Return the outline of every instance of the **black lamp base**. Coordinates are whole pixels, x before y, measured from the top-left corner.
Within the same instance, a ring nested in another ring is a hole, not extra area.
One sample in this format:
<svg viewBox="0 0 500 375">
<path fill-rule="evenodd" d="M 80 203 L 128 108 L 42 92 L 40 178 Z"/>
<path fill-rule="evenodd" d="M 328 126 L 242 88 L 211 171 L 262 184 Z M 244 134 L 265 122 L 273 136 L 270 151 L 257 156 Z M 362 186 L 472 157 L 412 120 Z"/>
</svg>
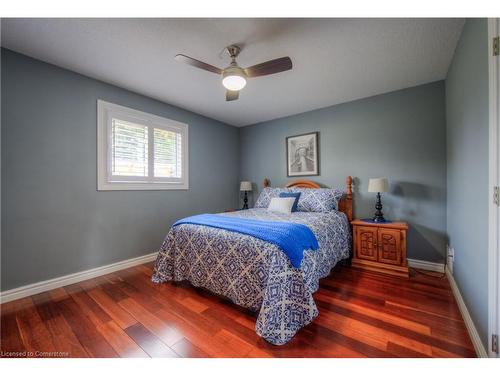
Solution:
<svg viewBox="0 0 500 375">
<path fill-rule="evenodd" d="M 244 204 L 242 209 L 244 210 L 249 208 L 248 205 L 248 198 L 247 191 L 245 191 L 244 194 L 244 201 L 243 199 Z"/>
<path fill-rule="evenodd" d="M 377 193 L 377 199 L 375 207 L 376 209 L 374 216 L 372 220 L 375 222 L 379 223 L 386 222 L 386 219 L 384 218 L 382 210 L 381 195 L 380 193 Z"/>
</svg>

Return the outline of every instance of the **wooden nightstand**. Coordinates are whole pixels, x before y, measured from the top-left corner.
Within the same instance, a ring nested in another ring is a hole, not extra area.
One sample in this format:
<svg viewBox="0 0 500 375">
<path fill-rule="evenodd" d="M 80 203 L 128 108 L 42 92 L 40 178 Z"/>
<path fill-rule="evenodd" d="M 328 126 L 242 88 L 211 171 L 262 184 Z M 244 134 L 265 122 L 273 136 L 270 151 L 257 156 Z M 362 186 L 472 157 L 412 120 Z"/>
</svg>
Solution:
<svg viewBox="0 0 500 375">
<path fill-rule="evenodd" d="M 408 225 L 404 222 L 376 223 L 368 222 L 358 219 L 351 222 L 353 226 L 353 251 L 352 266 L 404 277 L 409 278 L 406 254 L 406 241 Z"/>
</svg>

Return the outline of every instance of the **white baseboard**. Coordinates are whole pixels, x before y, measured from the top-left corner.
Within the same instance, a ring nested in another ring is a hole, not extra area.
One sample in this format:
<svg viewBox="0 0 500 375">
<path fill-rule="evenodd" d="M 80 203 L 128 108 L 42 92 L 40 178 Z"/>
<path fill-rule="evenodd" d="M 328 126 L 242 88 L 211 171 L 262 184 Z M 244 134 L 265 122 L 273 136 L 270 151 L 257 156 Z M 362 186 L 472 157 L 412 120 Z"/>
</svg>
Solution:
<svg viewBox="0 0 500 375">
<path fill-rule="evenodd" d="M 481 340 L 477 330 L 465 303 L 458 287 L 451 272 L 446 267 L 446 274 L 450 284 L 452 290 L 465 323 L 470 337 L 474 346 L 477 355 L 481 358 L 488 358 L 488 354 Z"/>
<path fill-rule="evenodd" d="M 442 263 L 437 263 L 420 260 L 414 259 L 407 259 L 408 265 L 410 267 L 425 270 L 443 273 L 445 272 L 445 265 Z"/>
<path fill-rule="evenodd" d="M 40 282 L 31 284 L 5 291 L 0 293 L 0 303 L 4 303 L 33 295 L 54 289 L 72 284 L 100 276 L 137 265 L 149 262 L 155 260 L 157 252 L 114 263 L 84 271 L 79 272 Z"/>
</svg>

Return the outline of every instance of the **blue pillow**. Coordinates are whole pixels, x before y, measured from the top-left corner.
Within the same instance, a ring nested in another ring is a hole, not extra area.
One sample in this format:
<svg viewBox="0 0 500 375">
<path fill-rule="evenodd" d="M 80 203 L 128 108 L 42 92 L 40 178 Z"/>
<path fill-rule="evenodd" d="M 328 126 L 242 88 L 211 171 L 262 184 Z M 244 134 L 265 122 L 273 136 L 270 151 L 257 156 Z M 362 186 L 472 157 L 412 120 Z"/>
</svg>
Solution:
<svg viewBox="0 0 500 375">
<path fill-rule="evenodd" d="M 292 188 L 294 192 L 302 192 L 298 206 L 298 211 L 309 212 L 326 212 L 338 209 L 338 201 L 343 197 L 343 192 L 337 189 L 325 188 Z"/>
<path fill-rule="evenodd" d="M 301 193 L 302 192 L 281 192 L 279 195 L 280 198 L 295 198 L 295 200 L 291 210 L 292 212 L 296 212 L 298 208 L 298 203 Z"/>
</svg>

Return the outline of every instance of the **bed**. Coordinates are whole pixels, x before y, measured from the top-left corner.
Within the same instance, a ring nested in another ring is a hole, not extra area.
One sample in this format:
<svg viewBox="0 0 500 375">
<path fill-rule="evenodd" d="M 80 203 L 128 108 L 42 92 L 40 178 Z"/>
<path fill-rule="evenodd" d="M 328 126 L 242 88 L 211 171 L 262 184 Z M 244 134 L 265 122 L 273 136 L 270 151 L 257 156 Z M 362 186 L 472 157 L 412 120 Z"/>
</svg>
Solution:
<svg viewBox="0 0 500 375">
<path fill-rule="evenodd" d="M 352 179 L 348 176 L 346 189 L 335 210 L 323 212 L 295 212 L 289 215 L 269 211 L 265 208 L 255 208 L 218 214 L 224 216 L 266 221 L 305 224 L 315 234 L 319 246 L 317 251 L 304 250 L 300 267 L 294 267 L 289 259 L 277 245 L 249 235 L 203 225 L 183 224 L 172 227 L 164 240 L 155 263 L 152 281 L 157 283 L 188 280 L 193 286 L 204 288 L 216 294 L 226 297 L 239 306 L 258 312 L 256 324 L 256 333 L 270 343 L 277 345 L 285 344 L 303 327 L 311 322 L 319 314 L 312 295 L 318 288 L 320 279 L 329 275 L 330 271 L 338 262 L 349 258 L 351 253 L 351 242 L 350 222 L 352 218 Z M 298 180 L 288 184 L 284 189 L 319 189 L 320 185 L 308 180 Z M 269 188 L 269 184 L 264 183 L 265 188 Z"/>
</svg>

